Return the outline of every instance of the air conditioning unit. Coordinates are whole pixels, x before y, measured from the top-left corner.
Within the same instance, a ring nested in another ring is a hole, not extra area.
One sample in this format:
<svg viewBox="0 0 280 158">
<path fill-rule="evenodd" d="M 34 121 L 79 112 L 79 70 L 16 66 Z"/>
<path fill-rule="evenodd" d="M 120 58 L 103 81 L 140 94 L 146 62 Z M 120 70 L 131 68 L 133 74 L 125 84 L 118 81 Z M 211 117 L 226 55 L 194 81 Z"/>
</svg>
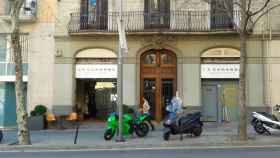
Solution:
<svg viewBox="0 0 280 158">
<path fill-rule="evenodd" d="M 36 19 L 37 9 L 37 0 L 26 0 L 25 4 L 24 4 L 22 9 L 20 13 L 20 20 L 34 20 Z"/>
</svg>

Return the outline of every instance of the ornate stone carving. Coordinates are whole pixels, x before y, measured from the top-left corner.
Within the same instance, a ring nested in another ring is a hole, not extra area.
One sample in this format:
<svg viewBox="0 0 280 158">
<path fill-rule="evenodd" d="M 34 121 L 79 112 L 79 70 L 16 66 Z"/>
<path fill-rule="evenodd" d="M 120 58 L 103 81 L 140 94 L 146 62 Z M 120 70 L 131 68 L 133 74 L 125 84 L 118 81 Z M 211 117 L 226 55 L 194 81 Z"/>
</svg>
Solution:
<svg viewBox="0 0 280 158">
<path fill-rule="evenodd" d="M 169 36 L 159 36 L 156 35 L 152 36 L 146 37 L 141 40 L 141 44 L 144 46 L 146 46 L 150 45 L 154 48 L 157 49 L 161 49 L 166 48 L 166 44 L 167 45 L 175 46 L 176 45 L 176 41 L 175 37 Z"/>
<path fill-rule="evenodd" d="M 55 53 L 55 57 L 62 57 L 63 53 L 64 52 L 60 49 L 57 49 Z"/>
</svg>

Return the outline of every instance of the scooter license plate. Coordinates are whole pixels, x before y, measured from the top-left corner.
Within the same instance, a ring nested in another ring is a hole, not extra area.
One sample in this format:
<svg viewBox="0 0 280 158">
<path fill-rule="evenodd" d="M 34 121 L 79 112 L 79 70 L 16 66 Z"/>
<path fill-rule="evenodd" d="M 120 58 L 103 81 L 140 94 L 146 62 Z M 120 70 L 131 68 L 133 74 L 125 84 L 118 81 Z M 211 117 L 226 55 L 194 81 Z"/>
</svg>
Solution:
<svg viewBox="0 0 280 158">
<path fill-rule="evenodd" d="M 163 130 L 164 134 L 165 132 L 169 132 L 171 130 L 168 128 L 164 128 Z"/>
</svg>

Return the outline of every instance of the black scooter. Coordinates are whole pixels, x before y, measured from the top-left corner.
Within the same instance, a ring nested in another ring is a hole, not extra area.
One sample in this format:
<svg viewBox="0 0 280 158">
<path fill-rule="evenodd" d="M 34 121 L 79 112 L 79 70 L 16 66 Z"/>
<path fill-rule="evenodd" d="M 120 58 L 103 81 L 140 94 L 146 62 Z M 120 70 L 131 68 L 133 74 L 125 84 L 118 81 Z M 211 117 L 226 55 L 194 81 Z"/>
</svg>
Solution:
<svg viewBox="0 0 280 158">
<path fill-rule="evenodd" d="M 3 137 L 3 133 L 1 129 L 0 131 L 0 142 L 1 144 Z"/>
<path fill-rule="evenodd" d="M 168 114 L 168 118 L 165 120 L 163 124 L 164 128 L 164 132 L 163 136 L 164 140 L 168 141 L 170 137 L 171 133 L 173 135 L 181 134 L 181 138 L 179 139 L 183 140 L 183 134 L 190 134 L 196 136 L 200 136 L 202 132 L 203 121 L 200 121 L 201 113 L 199 112 L 194 112 L 196 113 L 186 114 L 182 116 L 176 116 L 176 113 L 170 113 Z"/>
</svg>

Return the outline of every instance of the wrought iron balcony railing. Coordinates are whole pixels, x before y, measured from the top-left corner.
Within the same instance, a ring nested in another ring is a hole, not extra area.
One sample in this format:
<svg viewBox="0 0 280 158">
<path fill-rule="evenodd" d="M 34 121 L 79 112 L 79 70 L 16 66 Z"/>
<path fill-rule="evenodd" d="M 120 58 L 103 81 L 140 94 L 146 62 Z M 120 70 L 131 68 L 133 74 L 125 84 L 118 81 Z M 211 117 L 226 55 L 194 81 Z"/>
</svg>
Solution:
<svg viewBox="0 0 280 158">
<path fill-rule="evenodd" d="M 170 13 L 158 13 L 148 14 L 142 11 L 129 11 L 123 13 L 125 28 L 127 32 L 206 32 L 229 31 L 235 31 L 237 26 L 239 25 L 240 18 L 240 14 L 237 10 L 233 12 L 233 18 L 228 18 L 228 16 L 220 14 L 218 15 L 212 15 L 210 11 L 170 11 Z M 71 35 L 72 33 L 93 32 L 117 32 L 117 18 L 119 14 L 118 12 L 112 12 L 100 14 L 96 14 L 96 12 L 92 12 L 84 14 L 81 14 L 80 12 L 71 13 L 71 18 L 68 25 L 68 31 Z"/>
</svg>

